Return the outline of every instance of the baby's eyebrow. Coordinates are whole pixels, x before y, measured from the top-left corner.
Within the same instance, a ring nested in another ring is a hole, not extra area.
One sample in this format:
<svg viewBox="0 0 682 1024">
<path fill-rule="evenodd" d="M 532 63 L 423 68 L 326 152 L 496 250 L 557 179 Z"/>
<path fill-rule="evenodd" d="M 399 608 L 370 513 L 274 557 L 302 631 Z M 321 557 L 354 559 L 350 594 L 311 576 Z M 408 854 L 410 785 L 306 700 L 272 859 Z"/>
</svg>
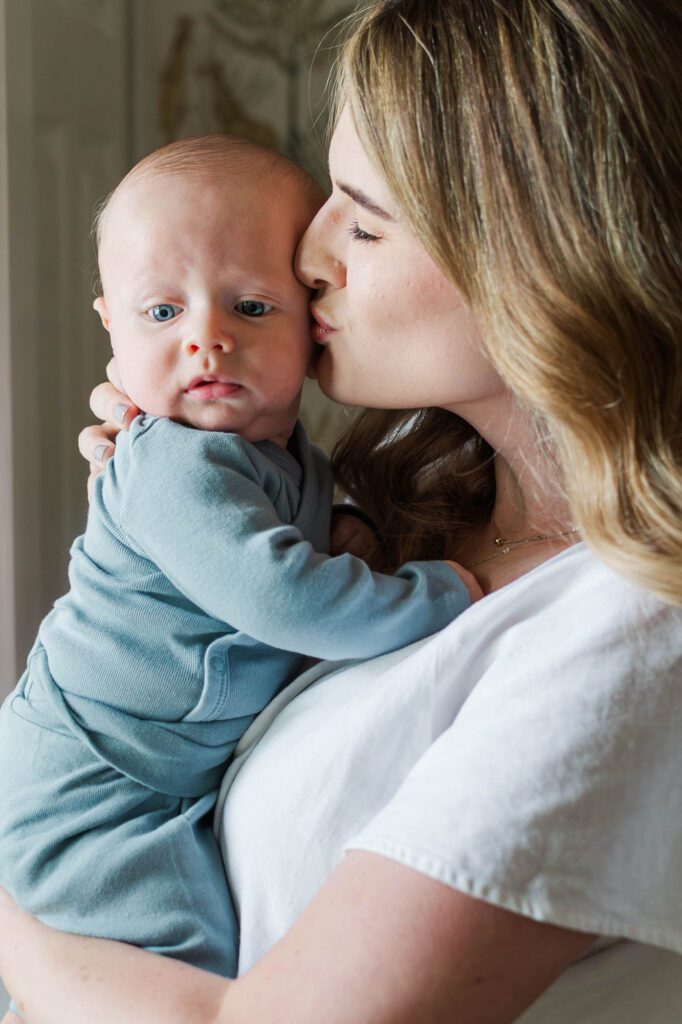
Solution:
<svg viewBox="0 0 682 1024">
<path fill-rule="evenodd" d="M 391 222 L 395 222 L 395 217 L 390 214 L 360 190 L 341 182 L 337 182 L 337 187 L 346 194 L 356 203 L 371 213 L 376 215 L 383 219 Z"/>
</svg>

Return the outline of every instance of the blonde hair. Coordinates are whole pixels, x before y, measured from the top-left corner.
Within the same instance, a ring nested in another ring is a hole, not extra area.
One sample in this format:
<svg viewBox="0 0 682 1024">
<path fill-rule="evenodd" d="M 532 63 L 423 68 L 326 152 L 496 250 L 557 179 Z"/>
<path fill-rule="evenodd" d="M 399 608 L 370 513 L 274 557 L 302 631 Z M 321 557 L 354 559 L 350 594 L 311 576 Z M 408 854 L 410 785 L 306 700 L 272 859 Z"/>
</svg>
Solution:
<svg viewBox="0 0 682 1024">
<path fill-rule="evenodd" d="M 188 137 L 173 142 L 149 153 L 131 168 L 114 190 L 98 203 L 94 211 L 92 233 L 96 253 L 99 252 L 108 213 L 116 196 L 131 184 L 153 175 L 192 175 L 199 183 L 220 180 L 230 174 L 250 174 L 256 178 L 273 176 L 272 188 L 277 188 L 277 179 L 290 181 L 313 203 L 319 204 L 323 198 L 321 186 L 302 168 L 274 149 L 238 136 L 217 133 L 208 135 Z M 101 279 L 97 274 L 93 288 L 101 294 Z"/>
<path fill-rule="evenodd" d="M 588 543 L 611 566 L 671 603 L 682 604 L 682 397 L 680 239 L 682 164 L 681 106 L 678 88 L 682 10 L 678 0 L 386 0 L 369 9 L 345 46 L 341 68 L 341 99 L 349 103 L 359 135 L 424 246 L 465 297 L 485 326 L 486 344 L 501 375 L 552 438 L 575 519 Z M 490 450 L 464 421 L 439 410 L 423 410 L 412 421 L 407 413 L 366 413 L 336 452 L 336 465 L 345 485 L 386 530 L 388 562 L 407 556 L 444 555 L 449 534 L 488 515 L 495 497 Z M 423 467 L 431 458 L 441 469 L 424 484 Z M 454 502 L 456 517 L 447 519 L 447 506 Z M 432 537 L 438 522 L 443 543 Z M 409 446 L 422 459 L 420 472 Z"/>
</svg>

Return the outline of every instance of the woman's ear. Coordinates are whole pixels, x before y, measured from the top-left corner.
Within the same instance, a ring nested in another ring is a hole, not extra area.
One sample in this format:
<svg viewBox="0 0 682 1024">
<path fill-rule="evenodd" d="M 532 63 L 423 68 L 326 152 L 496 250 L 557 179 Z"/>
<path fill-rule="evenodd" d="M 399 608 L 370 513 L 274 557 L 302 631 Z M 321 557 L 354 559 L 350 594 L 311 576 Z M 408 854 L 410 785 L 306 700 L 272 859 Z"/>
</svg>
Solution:
<svg viewBox="0 0 682 1024">
<path fill-rule="evenodd" d="M 104 328 L 108 331 L 110 330 L 110 319 L 107 306 L 104 298 L 101 296 L 95 299 L 93 303 L 93 308 L 100 316 Z"/>
</svg>

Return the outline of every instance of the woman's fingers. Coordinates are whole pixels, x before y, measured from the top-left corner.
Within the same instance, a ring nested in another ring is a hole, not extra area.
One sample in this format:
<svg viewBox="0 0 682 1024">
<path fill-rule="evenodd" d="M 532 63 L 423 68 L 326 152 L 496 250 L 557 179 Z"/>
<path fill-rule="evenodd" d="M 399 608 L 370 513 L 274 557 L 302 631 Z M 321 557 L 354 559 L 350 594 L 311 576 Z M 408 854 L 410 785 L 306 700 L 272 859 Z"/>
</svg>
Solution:
<svg viewBox="0 0 682 1024">
<path fill-rule="evenodd" d="M 91 503 L 92 498 L 94 483 L 96 479 L 99 474 L 99 470 L 92 470 L 92 468 L 87 481 L 87 495 L 88 503 Z"/>
<path fill-rule="evenodd" d="M 95 416 L 102 420 L 101 424 L 88 426 L 81 431 L 78 440 L 79 451 L 89 464 L 90 472 L 87 485 L 88 499 L 91 499 L 94 480 L 115 452 L 116 437 L 120 429 L 128 429 L 132 421 L 141 412 L 128 398 L 122 388 L 115 359 L 111 359 L 107 366 L 108 382 L 98 385 L 92 392 L 90 398 L 90 406 Z"/>
<path fill-rule="evenodd" d="M 106 374 L 108 379 L 111 383 L 124 397 L 128 398 L 123 385 L 118 370 L 117 359 L 113 356 L 109 361 L 106 368 Z"/>
<path fill-rule="evenodd" d="M 92 425 L 85 428 L 80 432 L 78 439 L 79 450 L 84 459 L 90 463 L 91 471 L 100 470 L 114 453 L 116 436 L 120 428 L 110 423 L 105 423 L 98 425 Z"/>
<path fill-rule="evenodd" d="M 120 428 L 127 429 L 134 418 L 141 412 L 122 391 L 109 382 L 98 385 L 92 392 L 90 398 L 90 407 L 95 416 L 99 419 L 116 425 Z"/>
</svg>

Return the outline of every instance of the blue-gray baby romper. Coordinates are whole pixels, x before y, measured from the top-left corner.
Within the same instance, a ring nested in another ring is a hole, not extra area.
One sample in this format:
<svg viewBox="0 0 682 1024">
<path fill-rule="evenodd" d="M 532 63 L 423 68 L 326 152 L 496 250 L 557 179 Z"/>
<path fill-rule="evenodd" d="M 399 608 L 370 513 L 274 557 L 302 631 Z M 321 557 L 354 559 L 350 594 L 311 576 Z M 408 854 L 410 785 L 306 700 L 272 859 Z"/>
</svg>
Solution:
<svg viewBox="0 0 682 1024">
<path fill-rule="evenodd" d="M 326 457 L 310 445 L 298 424 L 288 451 L 270 442 L 251 444 L 236 435 L 196 430 L 162 418 L 141 416 L 119 439 L 115 456 L 96 482 L 86 530 L 71 547 L 70 589 L 44 620 L 21 681 L 0 712 L 0 881 L 21 904 L 54 928 L 128 941 L 230 977 L 235 973 L 238 929 L 210 819 L 218 786 L 234 746 L 256 714 L 300 671 L 304 656 L 329 659 L 374 657 L 441 629 L 470 603 L 455 573 L 441 563 L 411 563 L 392 577 L 372 573 L 357 557 L 328 557 L 332 480 Z"/>
</svg>

